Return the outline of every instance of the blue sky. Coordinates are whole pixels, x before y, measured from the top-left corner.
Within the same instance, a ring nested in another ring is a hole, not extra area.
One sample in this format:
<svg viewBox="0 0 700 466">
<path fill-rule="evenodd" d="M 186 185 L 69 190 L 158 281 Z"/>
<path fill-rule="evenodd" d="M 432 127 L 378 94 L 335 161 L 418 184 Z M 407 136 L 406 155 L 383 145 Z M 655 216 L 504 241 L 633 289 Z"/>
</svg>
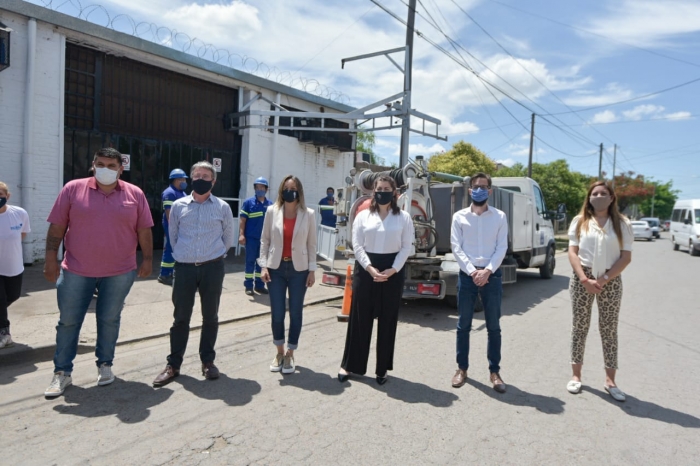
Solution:
<svg viewBox="0 0 700 466">
<path fill-rule="evenodd" d="M 700 81 L 648 97 L 644 96 L 700 78 L 700 3 L 696 0 L 609 0 L 573 1 L 535 0 L 419 0 L 416 29 L 454 55 L 454 43 L 470 68 L 515 99 L 517 103 L 492 88 L 493 96 L 482 81 L 426 41 L 417 37 L 414 50 L 413 108 L 442 119 L 441 133 L 449 136 L 447 143 L 412 134 L 410 155 L 429 154 L 449 149 L 454 142 L 464 139 L 504 164 L 527 163 L 531 112 L 536 112 L 535 161 L 544 163 L 564 157 L 574 169 L 594 176 L 598 170 L 598 144 L 604 143 L 603 171 L 612 173 L 613 145 L 618 144 L 616 170 L 633 171 L 663 182 L 671 179 L 683 198 L 700 198 L 700 134 L 697 117 L 700 112 Z M 369 0 L 250 0 L 246 1 L 138 0 L 100 0 L 112 18 L 121 13 L 130 15 L 135 21 L 165 26 L 232 53 L 234 66 L 261 73 L 276 80 L 339 95 L 347 103 L 358 107 L 402 91 L 402 75 L 383 57 L 348 64 L 342 71 L 339 59 L 404 45 L 405 27 Z M 376 152 L 390 162 L 398 161 L 399 132 L 377 132 Z M 380 0 L 381 4 L 404 19 L 408 9 L 402 0 Z M 103 11 L 94 9 L 89 19 L 99 24 L 107 21 Z M 114 23 L 117 30 L 130 27 L 123 17 Z M 33 0 L 36 4 L 62 5 L 56 0 Z M 58 10 L 75 14 L 75 8 L 64 5 Z M 148 26 L 142 24 L 139 31 L 146 38 Z M 160 41 L 167 44 L 169 35 L 160 33 Z M 252 57 L 243 66 L 239 57 Z"/>
</svg>

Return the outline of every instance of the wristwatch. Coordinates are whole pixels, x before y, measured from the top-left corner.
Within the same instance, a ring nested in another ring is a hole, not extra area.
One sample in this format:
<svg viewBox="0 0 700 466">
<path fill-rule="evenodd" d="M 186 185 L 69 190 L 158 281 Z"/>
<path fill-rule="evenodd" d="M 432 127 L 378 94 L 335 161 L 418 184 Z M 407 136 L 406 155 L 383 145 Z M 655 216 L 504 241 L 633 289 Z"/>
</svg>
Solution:
<svg viewBox="0 0 700 466">
<path fill-rule="evenodd" d="M 606 274 L 602 277 L 607 281 L 611 280 L 610 279 L 608 275 Z"/>
</svg>

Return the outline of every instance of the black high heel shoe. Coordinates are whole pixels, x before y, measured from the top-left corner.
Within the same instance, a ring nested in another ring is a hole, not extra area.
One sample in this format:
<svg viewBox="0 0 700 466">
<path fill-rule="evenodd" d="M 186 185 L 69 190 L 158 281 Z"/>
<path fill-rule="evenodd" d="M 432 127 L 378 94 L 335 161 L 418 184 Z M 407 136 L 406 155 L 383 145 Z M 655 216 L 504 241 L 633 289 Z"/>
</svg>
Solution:
<svg viewBox="0 0 700 466">
<path fill-rule="evenodd" d="M 386 374 L 383 376 L 378 376 L 376 377 L 376 381 L 379 385 L 383 385 L 387 382 L 388 378 Z"/>
<path fill-rule="evenodd" d="M 339 373 L 337 375 L 339 382 L 341 382 L 341 383 L 346 381 L 349 379 L 350 375 L 349 373 L 345 374 Z"/>
</svg>

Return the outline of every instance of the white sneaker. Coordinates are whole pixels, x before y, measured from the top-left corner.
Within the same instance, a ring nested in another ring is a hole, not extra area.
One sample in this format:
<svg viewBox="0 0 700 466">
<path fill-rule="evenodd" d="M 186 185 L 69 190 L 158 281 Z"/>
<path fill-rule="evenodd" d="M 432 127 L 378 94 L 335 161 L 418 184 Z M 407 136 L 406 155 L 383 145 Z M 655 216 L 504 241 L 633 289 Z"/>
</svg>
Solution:
<svg viewBox="0 0 700 466">
<path fill-rule="evenodd" d="M 13 342 L 10 334 L 0 334 L 0 349 L 12 347 L 15 343 Z"/>
<path fill-rule="evenodd" d="M 295 372 L 295 365 L 293 356 L 289 355 L 285 355 L 283 361 L 283 366 L 281 372 L 284 374 L 291 374 Z"/>
<path fill-rule="evenodd" d="M 270 371 L 273 372 L 279 372 L 281 371 L 283 367 L 284 355 L 278 353 L 273 360 L 270 365 Z"/>
<path fill-rule="evenodd" d="M 115 379 L 110 366 L 104 363 L 98 368 L 98 373 L 97 384 L 100 386 L 111 384 Z"/>
<path fill-rule="evenodd" d="M 65 375 L 64 371 L 57 371 L 54 375 L 50 385 L 45 391 L 44 394 L 47 397 L 55 397 L 59 396 L 63 394 L 66 388 L 72 384 L 72 377 L 69 375 Z"/>
</svg>

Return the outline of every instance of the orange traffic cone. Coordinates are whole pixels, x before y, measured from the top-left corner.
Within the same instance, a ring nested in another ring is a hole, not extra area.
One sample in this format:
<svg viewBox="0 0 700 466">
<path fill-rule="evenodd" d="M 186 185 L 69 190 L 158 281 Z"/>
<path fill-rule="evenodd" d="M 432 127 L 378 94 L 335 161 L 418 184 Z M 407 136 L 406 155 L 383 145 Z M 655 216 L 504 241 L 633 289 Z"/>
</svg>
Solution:
<svg viewBox="0 0 700 466">
<path fill-rule="evenodd" d="M 341 311 L 337 316 L 337 320 L 340 322 L 348 322 L 350 313 L 352 298 L 352 266 L 348 264 L 347 268 L 343 299 Z"/>
</svg>

